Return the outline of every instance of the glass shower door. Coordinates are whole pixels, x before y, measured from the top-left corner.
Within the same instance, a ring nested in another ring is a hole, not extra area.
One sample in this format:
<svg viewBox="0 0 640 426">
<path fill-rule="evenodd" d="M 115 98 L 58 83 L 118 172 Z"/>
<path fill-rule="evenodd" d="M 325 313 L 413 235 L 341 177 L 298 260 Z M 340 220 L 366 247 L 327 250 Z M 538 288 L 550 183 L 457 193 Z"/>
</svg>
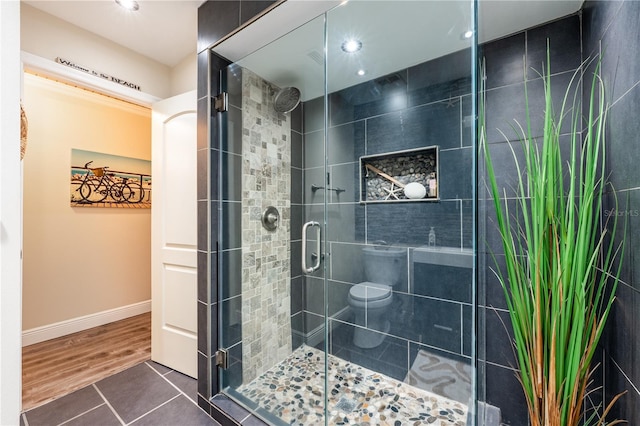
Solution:
<svg viewBox="0 0 640 426">
<path fill-rule="evenodd" d="M 444 424 L 466 425 L 468 415 L 473 419 L 475 378 L 474 327 L 475 282 L 474 229 L 474 178 L 475 154 L 473 121 L 473 66 L 475 54 L 469 34 L 473 34 L 473 2 L 391 1 L 351 1 L 327 12 L 327 140 L 325 156 L 326 226 L 325 230 L 328 355 L 327 419 L 330 425 L 348 421 L 397 424 L 440 421 Z M 321 212 L 311 218 L 320 220 Z"/>
<path fill-rule="evenodd" d="M 475 395 L 475 230 L 474 74 L 475 48 L 465 33 L 474 31 L 473 1 L 445 2 L 419 1 L 347 1 L 230 65 L 224 72 L 229 101 L 217 159 L 222 175 L 217 206 L 220 218 L 218 261 L 220 342 L 227 352 L 228 368 L 219 370 L 222 391 L 272 424 L 407 424 L 441 421 L 445 424 L 467 425 L 467 416 L 473 419 Z"/>
<path fill-rule="evenodd" d="M 324 108 L 313 111 L 314 102 L 324 103 L 324 64 L 323 59 L 324 17 L 320 16 L 230 65 L 222 74 L 228 96 L 228 108 L 221 134 L 219 164 L 223 178 L 220 183 L 220 249 L 218 253 L 218 269 L 220 285 L 220 341 L 227 354 L 228 368 L 219 370 L 222 391 L 273 424 L 325 424 L 325 325 L 323 287 L 324 268 L 321 235 L 325 220 L 312 221 L 306 218 L 307 207 L 323 209 L 323 192 L 313 186 L 323 187 L 322 156 L 318 159 L 304 156 L 303 137 L 318 142 L 320 152 L 324 152 Z M 319 180 L 309 181 L 316 174 Z"/>
</svg>

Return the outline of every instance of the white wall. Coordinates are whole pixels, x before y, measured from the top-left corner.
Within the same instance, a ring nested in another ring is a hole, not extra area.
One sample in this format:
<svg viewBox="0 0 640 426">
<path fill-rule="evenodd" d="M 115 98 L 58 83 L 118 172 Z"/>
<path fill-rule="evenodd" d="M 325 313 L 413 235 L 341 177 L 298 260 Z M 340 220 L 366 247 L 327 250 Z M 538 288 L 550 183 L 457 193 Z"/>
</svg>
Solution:
<svg viewBox="0 0 640 426">
<path fill-rule="evenodd" d="M 187 56 L 177 65 L 171 70 L 171 96 L 182 94 L 193 90 L 197 90 L 197 56 L 194 48 L 194 53 Z"/>
<path fill-rule="evenodd" d="M 165 98 L 171 96 L 171 68 L 159 63 L 117 44 L 21 2 L 21 46 L 22 50 L 53 61 L 58 57 L 64 58 L 82 66 L 117 77 L 140 86 L 142 91 L 160 98 Z M 194 61 L 196 47 L 194 45 Z"/>
<path fill-rule="evenodd" d="M 20 188 L 21 184 L 19 107 L 20 95 L 20 33 L 19 29 L 20 7 L 18 1 L 0 1 L 0 80 L 0 349 L 0 425 L 18 425 L 21 406 L 21 391 L 20 305 L 21 275 L 20 253 L 21 243 L 21 225 Z"/>
<path fill-rule="evenodd" d="M 166 67 L 83 30 L 17 1 L 0 0 L 0 101 L 0 219 L 0 348 L 0 424 L 5 425 L 19 424 L 18 418 L 21 407 L 21 346 L 20 342 L 21 322 L 21 234 L 22 228 L 20 163 L 19 158 L 19 109 L 21 73 L 20 64 L 20 49 L 53 61 L 57 55 L 72 60 L 141 84 L 143 91 L 160 98 L 174 95 L 172 88 L 196 87 L 194 72 L 184 70 L 196 68 L 195 45 L 192 64 L 186 65 L 187 59 L 177 67 L 174 76 Z"/>
<path fill-rule="evenodd" d="M 68 327 L 58 324 L 86 316 L 96 315 L 102 311 L 149 299 L 148 268 L 139 265 L 139 272 L 127 271 L 127 280 L 93 280 L 91 271 L 85 271 L 85 285 L 77 287 L 78 278 L 71 273 L 72 265 L 65 260 L 76 247 L 80 230 L 91 234 L 90 228 L 73 228 L 71 224 L 96 222 L 97 213 L 75 212 L 73 216 L 67 216 L 68 203 L 62 204 L 52 193 L 59 193 L 61 186 L 53 184 L 48 191 L 34 190 L 41 185 L 37 170 L 68 163 L 72 147 L 144 158 L 150 158 L 150 138 L 144 137 L 145 142 L 139 145 L 131 144 L 120 122 L 108 130 L 121 129 L 121 137 L 98 141 L 95 137 L 81 138 L 89 129 L 79 130 L 78 126 L 84 126 L 84 118 L 78 120 L 77 115 L 86 113 L 82 109 L 71 112 L 65 128 L 55 128 L 66 119 L 56 103 L 47 98 L 47 107 L 42 106 L 42 99 L 35 100 L 34 89 L 30 88 L 27 93 L 32 127 L 30 146 L 39 144 L 43 149 L 25 159 L 25 266 L 23 316 L 26 344 L 41 340 L 46 334 L 41 329 L 51 330 L 55 327 L 61 334 Z M 103 38 L 23 3 L 21 7 L 21 50 L 49 61 L 59 57 L 73 61 L 80 65 L 116 76 L 140 85 L 143 92 L 159 98 L 163 98 L 195 89 L 197 84 L 197 57 L 195 51 L 172 69 Z M 106 223 L 116 228 L 122 228 L 124 224 L 140 229 L 140 220 L 148 221 L 148 210 L 125 215 L 110 212 Z M 128 233 L 126 253 L 137 252 L 145 259 L 149 252 L 150 236 Z M 28 77 L 30 87 L 48 85 Z M 72 71 L 63 80 L 73 80 L 73 72 L 84 79 L 84 73 Z M 75 235 L 71 240 L 60 239 L 63 231 Z M 105 246 L 114 249 L 119 243 L 111 239 Z M 67 178 L 66 169 L 62 168 L 57 176 Z M 136 277 L 139 282 L 131 287 L 130 282 Z M 100 85 L 112 84 L 98 78 Z M 81 91 L 72 96 L 89 96 Z M 141 228 L 149 231 L 145 221 Z M 68 130 L 66 138 L 58 137 Z M 134 234 L 135 243 L 129 244 Z M 38 239 L 45 237 L 43 245 Z M 80 297 L 85 303 L 77 303 Z M 107 138 L 109 133 L 100 133 Z"/>
<path fill-rule="evenodd" d="M 151 113 L 149 109 L 26 73 L 24 79 L 24 105 L 29 121 L 29 141 L 24 161 L 24 192 L 23 309 L 23 329 L 30 330 L 150 300 L 150 209 L 70 207 L 69 185 L 72 148 L 151 160 Z"/>
</svg>

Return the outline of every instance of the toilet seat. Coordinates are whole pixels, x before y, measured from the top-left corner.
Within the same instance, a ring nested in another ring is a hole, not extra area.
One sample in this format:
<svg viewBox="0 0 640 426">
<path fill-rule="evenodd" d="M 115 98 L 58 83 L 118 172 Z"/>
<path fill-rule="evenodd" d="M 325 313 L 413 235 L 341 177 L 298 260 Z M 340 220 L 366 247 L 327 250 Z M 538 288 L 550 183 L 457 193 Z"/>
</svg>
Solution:
<svg viewBox="0 0 640 426">
<path fill-rule="evenodd" d="M 350 297 L 355 301 L 370 301 L 368 302 L 376 301 L 388 298 L 392 292 L 390 286 L 382 284 L 368 282 L 364 282 L 359 284 L 352 286 L 349 292 Z"/>
<path fill-rule="evenodd" d="M 358 326 L 354 327 L 353 342 L 356 347 L 368 349 L 379 346 L 385 338 L 390 329 L 389 310 L 393 300 L 393 296 L 392 287 L 387 285 L 369 282 L 363 282 L 356 285 L 352 286 L 347 297 L 350 308 L 354 314 L 354 323 Z"/>
</svg>

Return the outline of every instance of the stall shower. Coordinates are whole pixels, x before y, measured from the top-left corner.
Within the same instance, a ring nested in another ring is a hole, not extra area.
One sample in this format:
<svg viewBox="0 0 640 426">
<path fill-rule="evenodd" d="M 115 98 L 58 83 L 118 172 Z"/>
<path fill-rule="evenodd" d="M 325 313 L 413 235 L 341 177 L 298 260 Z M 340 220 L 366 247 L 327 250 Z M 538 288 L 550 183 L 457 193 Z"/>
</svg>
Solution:
<svg viewBox="0 0 640 426">
<path fill-rule="evenodd" d="M 214 159 L 222 177 L 216 185 L 219 198 L 211 207 L 219 218 L 217 261 L 219 344 L 225 360 L 218 379 L 223 393 L 272 424 L 441 424 L 473 425 L 475 408 L 475 345 L 474 341 L 475 281 L 475 210 L 474 65 L 476 54 L 473 38 L 475 15 L 473 2 L 355 2 L 338 4 L 256 50 L 232 57 L 234 36 L 213 47 L 212 54 L 234 61 L 223 69 L 219 80 L 226 95 L 215 137 L 218 156 Z"/>
</svg>

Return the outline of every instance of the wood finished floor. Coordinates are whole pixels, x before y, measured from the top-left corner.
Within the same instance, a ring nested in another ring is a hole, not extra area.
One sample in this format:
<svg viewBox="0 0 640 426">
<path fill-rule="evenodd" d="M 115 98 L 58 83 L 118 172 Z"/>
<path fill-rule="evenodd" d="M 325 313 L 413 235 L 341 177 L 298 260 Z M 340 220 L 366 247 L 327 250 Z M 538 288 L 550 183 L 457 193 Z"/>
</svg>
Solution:
<svg viewBox="0 0 640 426">
<path fill-rule="evenodd" d="M 22 353 L 22 409 L 27 410 L 41 405 L 145 361 L 150 359 L 151 347 L 151 314 L 147 313 L 119 321 L 47 341 L 24 347 Z"/>
</svg>

